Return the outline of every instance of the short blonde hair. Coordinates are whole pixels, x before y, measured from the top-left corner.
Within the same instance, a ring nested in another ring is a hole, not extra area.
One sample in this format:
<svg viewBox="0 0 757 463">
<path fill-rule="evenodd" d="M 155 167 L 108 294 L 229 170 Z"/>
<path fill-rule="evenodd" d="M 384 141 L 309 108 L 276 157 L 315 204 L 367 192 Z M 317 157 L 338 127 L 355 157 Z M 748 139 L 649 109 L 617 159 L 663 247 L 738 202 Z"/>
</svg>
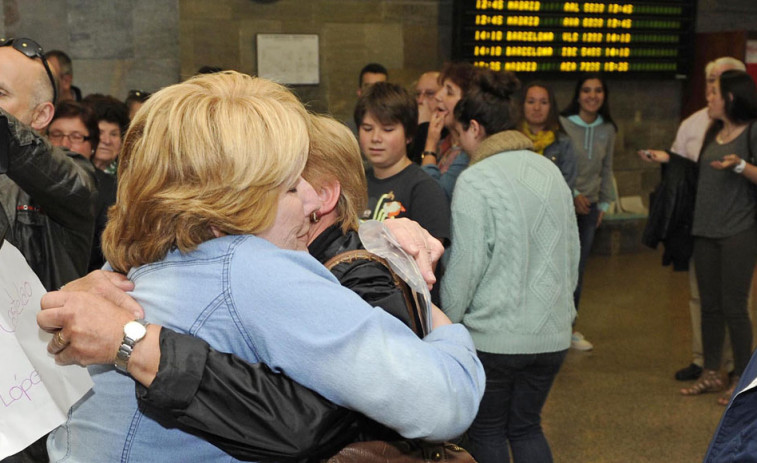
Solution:
<svg viewBox="0 0 757 463">
<path fill-rule="evenodd" d="M 706 78 L 709 77 L 715 67 L 727 67 L 731 70 L 735 70 L 746 71 L 746 67 L 744 63 L 736 58 L 728 56 L 723 56 L 725 57 L 720 57 L 712 61 L 708 62 L 705 68 L 705 74 Z"/>
<path fill-rule="evenodd" d="M 337 205 L 337 220 L 341 225 L 344 232 L 357 229 L 359 225 L 359 216 L 367 204 L 367 184 L 358 144 L 354 136 L 346 126 L 330 117 L 312 114 L 310 120 L 310 152 L 303 176 L 318 192 L 326 182 L 337 180 L 342 188 Z"/>
<path fill-rule="evenodd" d="M 295 184 L 306 162 L 309 142 L 307 131 L 307 112 L 294 95 L 284 87 L 266 80 L 229 71 L 216 74 L 202 75 L 161 90 L 153 95 L 135 117 L 126 135 L 120 159 L 117 200 L 109 212 L 109 221 L 102 238 L 104 255 L 115 270 L 125 272 L 131 268 L 163 259 L 170 250 L 190 251 L 214 236 L 211 226 L 227 234 L 254 234 L 270 228 L 275 218 L 280 190 Z"/>
</svg>

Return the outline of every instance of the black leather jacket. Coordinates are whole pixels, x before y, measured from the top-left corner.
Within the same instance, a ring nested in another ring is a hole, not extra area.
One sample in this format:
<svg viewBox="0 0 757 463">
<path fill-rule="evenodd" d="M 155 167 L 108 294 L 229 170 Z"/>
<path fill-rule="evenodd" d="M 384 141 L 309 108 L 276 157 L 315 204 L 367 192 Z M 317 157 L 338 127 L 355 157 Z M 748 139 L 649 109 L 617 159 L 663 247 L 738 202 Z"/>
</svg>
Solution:
<svg viewBox="0 0 757 463">
<path fill-rule="evenodd" d="M 93 164 L 81 155 L 51 146 L 48 141 L 0 108 L 0 238 L 4 237 L 21 252 L 46 289 L 54 290 L 66 283 L 86 274 L 93 237 L 95 216 L 94 210 L 97 197 L 97 189 Z"/>
<path fill-rule="evenodd" d="M 333 454 L 347 444 L 357 440 L 373 439 L 390 440 L 400 438 L 397 434 L 357 413 L 334 405 L 316 393 L 294 382 L 285 376 L 272 373 L 264 364 L 250 364 L 231 354 L 217 352 L 201 339 L 162 328 L 160 338 L 161 353 L 159 371 L 149 389 L 137 384 L 137 397 L 149 414 L 167 416 L 177 421 L 182 429 L 199 436 L 241 460 L 315 461 Z M 343 285 L 355 292 L 372 305 L 381 307 L 393 314 L 407 313 L 401 289 L 395 285 L 390 272 L 382 265 L 371 261 L 359 260 L 336 265 L 331 271 Z M 355 231 L 344 234 L 336 224 L 324 231 L 309 247 L 309 252 L 322 263 L 343 252 L 363 248 Z"/>
<path fill-rule="evenodd" d="M 662 167 L 662 179 L 651 195 L 650 204 L 650 210 L 646 226 L 642 236 L 642 243 L 654 249 L 661 241 L 665 248 L 663 255 L 663 265 L 673 264 L 674 270 L 679 271 L 688 270 L 689 261 L 693 252 L 693 238 L 691 234 L 697 185 L 698 169 L 699 164 L 670 152 L 670 162 Z"/>
</svg>

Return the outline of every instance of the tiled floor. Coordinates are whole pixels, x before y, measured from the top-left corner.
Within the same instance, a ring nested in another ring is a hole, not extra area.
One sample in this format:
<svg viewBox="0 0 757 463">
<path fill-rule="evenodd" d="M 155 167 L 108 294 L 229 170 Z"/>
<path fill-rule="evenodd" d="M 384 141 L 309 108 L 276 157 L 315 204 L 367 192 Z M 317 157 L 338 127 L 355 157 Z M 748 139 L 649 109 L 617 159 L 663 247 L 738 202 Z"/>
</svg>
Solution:
<svg viewBox="0 0 757 463">
<path fill-rule="evenodd" d="M 685 384 L 674 380 L 673 373 L 691 361 L 688 277 L 685 272 L 678 273 L 660 265 L 661 253 L 648 250 L 637 254 L 616 256 L 592 256 L 588 264 L 581 309 L 577 327 L 595 346 L 594 351 L 586 353 L 571 350 L 557 378 L 543 413 L 544 428 L 556 462 L 701 462 L 724 408 L 717 404 L 715 394 L 692 397 L 681 396 L 678 391 Z"/>
</svg>

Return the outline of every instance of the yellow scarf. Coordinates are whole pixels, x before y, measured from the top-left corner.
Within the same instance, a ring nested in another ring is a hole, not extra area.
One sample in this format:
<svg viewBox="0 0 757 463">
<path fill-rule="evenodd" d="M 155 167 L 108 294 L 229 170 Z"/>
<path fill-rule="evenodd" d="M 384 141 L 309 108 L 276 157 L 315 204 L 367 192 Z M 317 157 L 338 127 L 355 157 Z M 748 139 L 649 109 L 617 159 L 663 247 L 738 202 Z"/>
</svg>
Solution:
<svg viewBox="0 0 757 463">
<path fill-rule="evenodd" d="M 536 134 L 532 133 L 527 122 L 525 120 L 521 126 L 521 132 L 531 139 L 534 145 L 534 151 L 542 155 L 543 155 L 546 148 L 555 142 L 555 133 L 550 130 L 545 130 L 541 131 Z"/>
</svg>

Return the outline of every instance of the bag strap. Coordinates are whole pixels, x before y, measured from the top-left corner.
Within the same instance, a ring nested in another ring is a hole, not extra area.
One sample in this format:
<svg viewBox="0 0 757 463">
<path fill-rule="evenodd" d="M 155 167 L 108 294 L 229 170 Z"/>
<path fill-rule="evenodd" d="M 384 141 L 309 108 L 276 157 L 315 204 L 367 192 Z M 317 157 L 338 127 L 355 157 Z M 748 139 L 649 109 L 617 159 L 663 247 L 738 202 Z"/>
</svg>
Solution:
<svg viewBox="0 0 757 463">
<path fill-rule="evenodd" d="M 402 293 L 408 314 L 408 318 L 411 324 L 410 328 L 420 337 L 425 337 L 426 333 L 421 322 L 422 317 L 420 308 L 419 297 L 399 275 L 394 271 L 386 260 L 375 254 L 363 249 L 342 252 L 322 264 L 330 271 L 338 265 L 344 263 L 352 263 L 359 260 L 365 260 L 378 263 L 385 267 L 391 275 L 394 285 L 400 289 Z"/>
</svg>

